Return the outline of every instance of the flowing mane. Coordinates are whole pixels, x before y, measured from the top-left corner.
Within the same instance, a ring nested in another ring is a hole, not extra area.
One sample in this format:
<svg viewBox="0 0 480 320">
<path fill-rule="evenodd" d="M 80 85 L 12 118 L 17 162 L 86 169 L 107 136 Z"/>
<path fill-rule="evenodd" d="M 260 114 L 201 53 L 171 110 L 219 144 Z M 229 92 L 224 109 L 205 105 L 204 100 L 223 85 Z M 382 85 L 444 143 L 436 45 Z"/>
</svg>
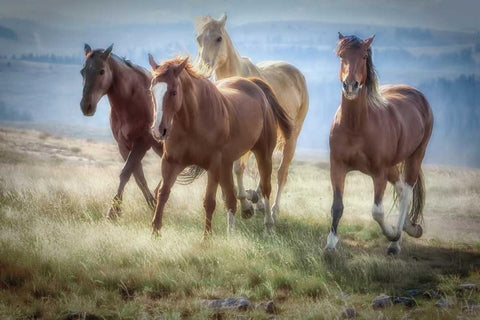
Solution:
<svg viewBox="0 0 480 320">
<path fill-rule="evenodd" d="M 166 71 L 170 66 L 174 66 L 177 65 L 182 62 L 185 58 L 186 57 L 179 56 L 178 57 L 162 62 L 158 69 L 154 70 L 153 72 L 157 75 L 162 73 Z M 193 65 L 192 65 L 189 61 L 185 67 L 185 69 L 189 75 L 197 79 L 204 79 L 209 77 L 209 75 L 199 70 Z"/>
<path fill-rule="evenodd" d="M 367 75 L 365 85 L 367 89 L 367 104 L 371 107 L 382 107 L 387 105 L 387 101 L 381 94 L 380 89 L 378 83 L 378 79 L 375 68 L 373 64 L 371 47 L 367 51 L 367 57 L 366 61 Z M 345 36 L 342 40 L 339 41 L 335 50 L 336 55 L 339 56 L 344 52 L 350 49 L 360 49 L 362 44 L 362 40 L 354 35 L 349 36 Z"/>
</svg>

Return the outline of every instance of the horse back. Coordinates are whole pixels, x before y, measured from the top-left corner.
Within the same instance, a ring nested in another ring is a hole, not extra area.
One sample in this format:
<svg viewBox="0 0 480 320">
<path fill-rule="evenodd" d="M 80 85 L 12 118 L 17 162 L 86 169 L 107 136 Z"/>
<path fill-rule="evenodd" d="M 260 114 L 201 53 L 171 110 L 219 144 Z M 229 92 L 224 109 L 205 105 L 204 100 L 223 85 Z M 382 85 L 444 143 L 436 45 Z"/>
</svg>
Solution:
<svg viewBox="0 0 480 320">
<path fill-rule="evenodd" d="M 280 103 L 285 109 L 291 119 L 300 121 L 301 124 L 308 110 L 308 93 L 306 81 L 304 75 L 294 66 L 286 62 L 280 61 L 265 61 L 257 64 L 261 74 L 261 78 L 265 80 L 273 89 Z"/>
</svg>

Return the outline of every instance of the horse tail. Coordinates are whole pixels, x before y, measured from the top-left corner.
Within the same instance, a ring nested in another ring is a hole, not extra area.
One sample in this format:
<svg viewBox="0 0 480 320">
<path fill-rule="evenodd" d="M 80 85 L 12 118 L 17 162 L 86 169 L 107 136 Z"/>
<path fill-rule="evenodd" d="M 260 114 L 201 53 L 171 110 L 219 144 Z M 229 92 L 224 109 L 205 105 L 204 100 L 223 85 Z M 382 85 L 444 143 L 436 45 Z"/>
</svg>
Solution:
<svg viewBox="0 0 480 320">
<path fill-rule="evenodd" d="M 285 139 L 289 139 L 292 134 L 293 129 L 293 125 L 291 120 L 289 116 L 285 111 L 278 101 L 278 100 L 271 87 L 264 81 L 258 78 L 249 78 L 249 80 L 253 82 L 263 91 L 272 110 L 276 119 L 277 119 L 280 130 L 282 134 Z"/>
<path fill-rule="evenodd" d="M 426 189 L 425 188 L 425 182 L 423 173 L 422 169 L 420 169 L 417 180 L 413 188 L 413 193 L 412 204 L 410 210 L 408 214 L 408 219 L 412 222 L 413 226 L 418 224 L 422 226 L 424 225 L 423 210 L 424 210 Z M 394 188 L 394 206 L 398 201 L 399 195 Z M 403 174 L 405 164 L 403 163 L 399 165 L 399 169 L 402 176 Z"/>
<path fill-rule="evenodd" d="M 424 220 L 423 217 L 423 211 L 425 203 L 425 185 L 424 176 L 422 170 L 420 169 L 418 176 L 417 182 L 415 184 L 413 188 L 413 194 L 412 205 L 408 217 L 414 225 L 418 224 L 423 225 Z"/>
<path fill-rule="evenodd" d="M 183 185 L 187 185 L 193 183 L 197 178 L 201 176 L 205 173 L 204 169 L 198 166 L 194 165 L 192 165 L 187 168 L 181 172 L 178 176 L 176 181 L 180 184 Z"/>
</svg>

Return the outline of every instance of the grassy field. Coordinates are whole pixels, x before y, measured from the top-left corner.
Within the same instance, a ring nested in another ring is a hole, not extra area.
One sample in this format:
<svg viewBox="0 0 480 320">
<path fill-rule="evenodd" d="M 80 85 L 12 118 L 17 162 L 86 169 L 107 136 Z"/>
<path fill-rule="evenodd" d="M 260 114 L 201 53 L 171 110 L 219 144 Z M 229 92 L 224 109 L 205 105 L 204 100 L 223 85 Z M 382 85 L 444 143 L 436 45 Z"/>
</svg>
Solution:
<svg viewBox="0 0 480 320">
<path fill-rule="evenodd" d="M 205 319 L 340 319 L 345 308 L 355 308 L 359 319 L 479 319 L 480 308 L 480 170 L 425 166 L 427 197 L 425 212 L 426 227 L 423 239 L 405 238 L 400 257 L 386 257 L 387 242 L 370 214 L 373 196 L 371 178 L 355 173 L 347 177 L 344 216 L 340 224 L 340 249 L 334 254 L 323 253 L 330 219 L 331 191 L 327 161 L 297 158 L 291 168 L 279 221 L 274 236 L 263 235 L 262 216 L 243 221 L 238 214 L 236 233 L 227 237 L 225 212 L 219 192 L 211 239 L 202 242 L 204 212 L 202 205 L 205 177 L 188 186 L 175 185 L 166 207 L 161 238 L 152 238 L 149 231 L 152 214 L 133 180 L 127 185 L 121 218 L 113 224 L 104 218 L 116 189 L 122 164 L 115 145 L 87 140 L 72 139 L 35 131 L 26 131 L 4 127 L 0 131 L 0 319 L 181 319 L 186 318 Z M 244 296 L 255 304 L 273 300 L 277 309 L 276 314 L 269 314 L 260 308 L 243 311 L 214 311 L 202 306 L 202 300 Z M 404 296 L 407 289 L 416 289 L 426 294 L 415 296 L 416 306 L 411 308 L 399 305 L 376 311 L 371 306 L 372 299 L 381 294 Z M 160 160 L 150 152 L 144 161 L 151 189 L 159 182 Z M 258 180 L 253 169 L 249 171 L 247 185 L 254 186 Z M 477 290 L 460 290 L 458 286 L 464 283 L 477 283 Z M 384 208 L 388 211 L 392 204 L 390 186 Z M 448 301 L 449 307 L 438 307 L 434 304 L 443 297 Z M 393 221 L 397 215 L 393 209 L 388 218 Z"/>
</svg>

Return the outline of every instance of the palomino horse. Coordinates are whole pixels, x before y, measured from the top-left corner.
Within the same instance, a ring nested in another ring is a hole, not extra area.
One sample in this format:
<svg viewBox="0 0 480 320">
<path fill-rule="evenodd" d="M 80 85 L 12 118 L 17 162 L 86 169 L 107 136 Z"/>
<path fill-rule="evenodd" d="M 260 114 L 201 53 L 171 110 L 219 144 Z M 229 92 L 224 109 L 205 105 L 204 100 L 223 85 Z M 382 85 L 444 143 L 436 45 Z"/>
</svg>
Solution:
<svg viewBox="0 0 480 320">
<path fill-rule="evenodd" d="M 153 130 L 153 135 L 164 142 L 164 153 L 161 169 L 163 180 L 158 192 L 156 212 L 152 224 L 154 233 L 158 232 L 162 225 L 163 210 L 173 184 L 178 174 L 187 166 L 196 165 L 208 171 L 208 179 L 204 201 L 204 207 L 206 212 L 205 227 L 205 236 L 210 233 L 212 215 L 215 208 L 215 197 L 218 184 L 222 187 L 227 209 L 228 231 L 233 228 L 236 209 L 232 170 L 234 161 L 246 152 L 250 150 L 255 154 L 260 173 L 260 185 L 264 200 L 268 205 L 271 188 L 272 155 L 277 141 L 277 122 L 283 134 L 288 137 L 291 132 L 291 124 L 269 86 L 260 79 L 230 78 L 214 84 L 207 78 L 196 73 L 188 62 L 188 58 L 167 60 L 159 66 L 150 55 L 149 59 L 154 75 L 151 86 L 157 104 L 158 114 Z M 265 216 L 265 225 L 268 231 L 273 225 L 273 220 L 269 212 Z"/>
<path fill-rule="evenodd" d="M 141 161 L 148 149 L 152 148 L 160 157 L 163 153 L 163 146 L 152 137 L 150 128 L 154 120 L 154 106 L 150 92 L 151 75 L 144 69 L 116 56 L 111 53 L 113 45 L 105 50 L 99 49 L 93 51 L 89 45 L 85 43 L 85 64 L 81 71 L 84 83 L 82 99 L 80 105 L 84 116 L 93 116 L 96 110 L 97 104 L 102 96 L 107 95 L 111 106 L 110 122 L 113 135 L 117 143 L 122 157 L 126 161 L 120 175 L 120 183 L 108 214 L 109 218 L 113 219 L 121 213 L 120 205 L 124 188 L 132 173 L 149 206 L 153 209 L 155 205 L 155 199 L 148 187 L 144 174 Z"/>
<path fill-rule="evenodd" d="M 217 21 L 209 16 L 198 17 L 195 22 L 200 61 L 212 70 L 216 80 L 222 79 L 233 76 L 250 77 L 259 77 L 271 86 L 275 93 L 281 106 L 285 108 L 286 112 L 293 121 L 293 129 L 291 137 L 279 143 L 283 148 L 283 157 L 278 172 L 278 185 L 272 211 L 275 219 L 279 212 L 281 195 L 287 180 L 289 166 L 293 158 L 298 137 L 308 109 L 309 103 L 306 81 L 302 73 L 295 67 L 285 62 L 262 62 L 255 66 L 248 58 L 239 56 L 225 28 L 226 18 L 225 14 Z M 243 173 L 250 154 L 246 154 L 235 165 L 238 187 L 238 197 L 241 201 L 242 210 L 245 215 L 252 215 L 253 211 L 249 202 L 245 201 L 247 196 L 243 184 Z M 260 201 L 257 205 L 258 209 L 262 210 L 264 204 Z"/>
<path fill-rule="evenodd" d="M 327 240 L 326 249 L 334 250 L 338 241 L 337 227 L 343 212 L 342 200 L 346 175 L 349 171 L 358 170 L 372 177 L 374 185 L 374 196 L 373 217 L 379 224 L 384 234 L 391 242 L 388 251 L 389 255 L 399 253 L 402 230 L 414 237 L 420 237 L 423 231 L 420 225 L 424 201 L 424 190 L 421 165 L 433 128 L 433 116 L 430 106 L 423 94 L 410 86 L 401 85 L 378 87 L 377 77 L 372 61 L 372 53 L 370 47 L 374 37 L 362 40 L 355 36 L 344 36 L 340 34 L 336 52 L 341 60 L 339 76 L 343 86 L 341 104 L 335 115 L 330 134 L 330 167 L 333 193 L 332 218 L 331 230 Z M 399 200 L 399 216 L 396 226 L 387 225 L 384 221 L 384 212 L 382 201 L 387 181 L 393 184 Z M 403 177 L 401 170 L 403 166 Z"/>
</svg>

